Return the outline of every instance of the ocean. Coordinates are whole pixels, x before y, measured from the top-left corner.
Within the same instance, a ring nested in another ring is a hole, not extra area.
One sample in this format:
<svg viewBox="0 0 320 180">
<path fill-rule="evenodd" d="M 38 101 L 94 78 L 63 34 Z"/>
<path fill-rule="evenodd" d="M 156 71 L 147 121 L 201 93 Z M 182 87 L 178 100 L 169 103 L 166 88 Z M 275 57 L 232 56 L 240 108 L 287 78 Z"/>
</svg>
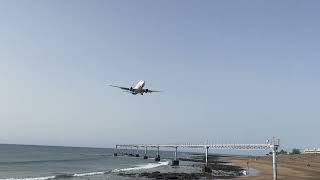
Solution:
<svg viewBox="0 0 320 180">
<path fill-rule="evenodd" d="M 124 177 L 117 175 L 119 172 L 136 171 L 166 171 L 183 172 L 188 171 L 189 164 L 183 164 L 178 168 L 174 168 L 169 165 L 172 157 L 174 156 L 174 152 L 163 151 L 160 153 L 161 157 L 161 162 L 155 162 L 153 157 L 146 160 L 141 157 L 133 157 L 123 156 L 113 157 L 114 149 L 106 148 L 95 148 L 73 147 L 45 146 L 23 145 L 14 145 L 0 144 L 0 180 L 44 180 L 57 179 L 61 180 L 65 179 L 80 180 L 92 180 L 113 179 L 118 180 L 134 179 L 129 177 Z M 179 153 L 179 157 L 188 157 L 189 153 Z M 149 156 L 154 157 L 155 155 L 155 151 L 149 151 Z M 129 150 L 128 153 L 135 153 L 135 150 Z M 139 156 L 143 155 L 143 151 L 141 151 Z M 194 168 L 189 168 L 193 171 L 194 171 Z"/>
</svg>

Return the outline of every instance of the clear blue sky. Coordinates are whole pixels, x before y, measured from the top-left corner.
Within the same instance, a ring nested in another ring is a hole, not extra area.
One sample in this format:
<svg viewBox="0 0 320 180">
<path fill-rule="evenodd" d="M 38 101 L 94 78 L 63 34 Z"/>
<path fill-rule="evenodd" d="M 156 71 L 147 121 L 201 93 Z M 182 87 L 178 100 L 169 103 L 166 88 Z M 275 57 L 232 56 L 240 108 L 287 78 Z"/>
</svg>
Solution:
<svg viewBox="0 0 320 180">
<path fill-rule="evenodd" d="M 285 147 L 309 147 L 320 146 L 319 140 L 320 114 L 319 107 L 320 93 L 320 22 L 319 1 L 180 1 L 176 0 L 152 1 L 143 0 L 129 1 L 70 1 L 8 1 L 0 2 L 0 130 L 0 142 L 12 143 L 109 147 L 116 143 L 151 143 L 202 142 L 208 140 L 214 142 L 264 143 L 267 137 L 278 136 Z M 129 86 L 141 79 L 145 79 L 147 88 L 164 90 L 163 93 L 140 96 L 134 96 L 108 86 L 110 84 Z"/>
</svg>

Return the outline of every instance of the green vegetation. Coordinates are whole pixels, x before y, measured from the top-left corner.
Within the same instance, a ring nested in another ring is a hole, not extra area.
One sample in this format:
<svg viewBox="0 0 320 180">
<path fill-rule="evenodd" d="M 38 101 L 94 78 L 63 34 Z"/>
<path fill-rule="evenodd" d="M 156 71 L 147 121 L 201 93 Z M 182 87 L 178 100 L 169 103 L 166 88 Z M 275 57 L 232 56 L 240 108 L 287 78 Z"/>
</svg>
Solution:
<svg viewBox="0 0 320 180">
<path fill-rule="evenodd" d="M 288 153 L 288 152 L 282 149 L 278 152 L 277 151 L 277 155 L 286 154 L 291 154 L 289 155 L 297 154 L 301 154 L 301 151 L 299 149 L 295 148 L 294 149 L 293 147 L 292 152 Z M 269 154 L 265 154 L 268 155 L 272 155 L 272 152 L 267 153 Z"/>
<path fill-rule="evenodd" d="M 289 154 L 301 154 L 300 150 L 296 148 L 293 148 L 292 152 Z"/>
<path fill-rule="evenodd" d="M 276 154 L 288 154 L 287 151 L 283 150 L 282 148 L 281 151 L 280 151 Z"/>
</svg>

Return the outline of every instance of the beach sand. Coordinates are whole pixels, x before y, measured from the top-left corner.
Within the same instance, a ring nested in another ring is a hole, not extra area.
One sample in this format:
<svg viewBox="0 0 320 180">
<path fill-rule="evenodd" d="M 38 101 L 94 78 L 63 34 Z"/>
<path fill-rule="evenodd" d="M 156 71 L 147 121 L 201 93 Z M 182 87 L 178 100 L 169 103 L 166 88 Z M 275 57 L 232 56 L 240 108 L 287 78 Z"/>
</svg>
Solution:
<svg viewBox="0 0 320 180">
<path fill-rule="evenodd" d="M 287 179 L 290 180 L 309 180 L 307 179 L 314 180 L 320 180 L 320 154 L 303 154 L 299 155 L 278 155 L 278 179 L 281 180 Z M 247 167 L 247 162 L 249 162 L 249 168 L 253 168 L 259 171 L 258 176 L 249 176 L 236 178 L 239 179 L 262 180 L 267 179 L 269 180 L 272 179 L 272 156 L 257 157 L 253 156 L 220 156 L 218 159 L 222 161 L 227 161 L 239 166 Z"/>
</svg>

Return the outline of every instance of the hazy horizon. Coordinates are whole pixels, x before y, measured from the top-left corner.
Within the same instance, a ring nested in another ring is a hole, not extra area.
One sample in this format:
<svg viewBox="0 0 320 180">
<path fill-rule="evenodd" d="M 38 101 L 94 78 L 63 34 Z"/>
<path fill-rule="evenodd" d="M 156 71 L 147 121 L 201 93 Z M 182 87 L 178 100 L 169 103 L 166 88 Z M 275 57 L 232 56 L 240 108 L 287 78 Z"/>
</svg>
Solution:
<svg viewBox="0 0 320 180">
<path fill-rule="evenodd" d="M 320 46 L 319 1 L 176 1 L 149 1 L 145 0 L 129 1 L 74 1 L 45 1 L 35 0 L 33 1 L 0 1 L 0 8 L 0 83 L 0 94 L 2 98 L 0 105 L 0 143 L 100 147 L 112 147 L 117 143 L 151 143 L 155 144 L 172 143 L 262 143 L 273 136 L 280 138 L 282 148 L 291 148 L 320 147 L 318 128 L 320 116 L 319 108 L 320 96 L 319 70 Z M 161 93 L 132 96 L 108 85 L 130 86 L 142 79 L 146 81 L 146 88 L 165 91 Z"/>
</svg>

